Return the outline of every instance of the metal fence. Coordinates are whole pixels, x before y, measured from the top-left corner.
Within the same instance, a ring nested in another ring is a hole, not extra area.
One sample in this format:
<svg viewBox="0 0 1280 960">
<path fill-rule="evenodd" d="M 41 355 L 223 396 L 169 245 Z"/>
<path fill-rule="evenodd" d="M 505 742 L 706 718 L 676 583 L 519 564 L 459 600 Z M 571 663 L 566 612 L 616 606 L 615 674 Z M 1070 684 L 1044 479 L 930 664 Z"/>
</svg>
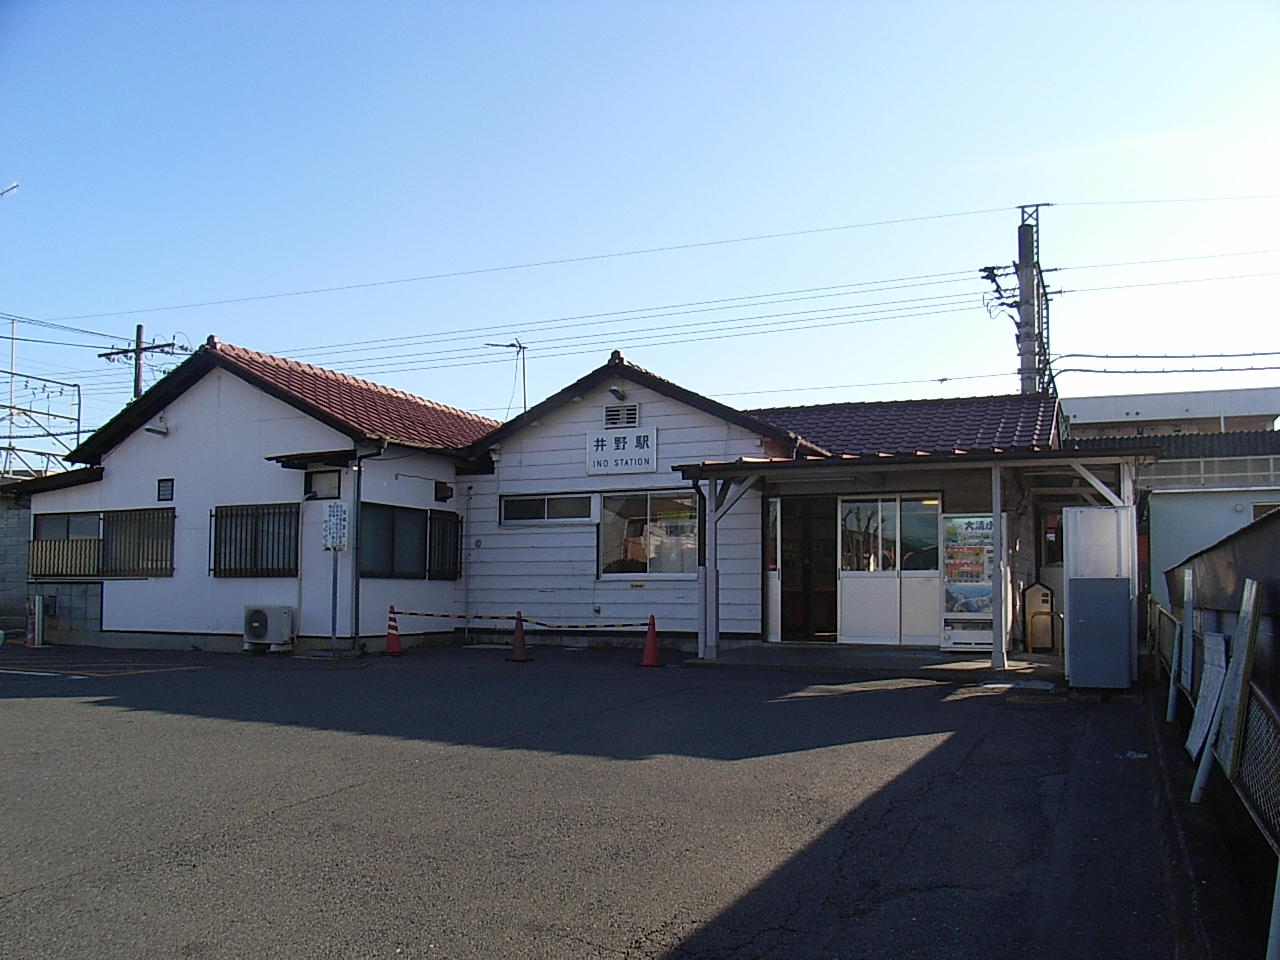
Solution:
<svg viewBox="0 0 1280 960">
<path fill-rule="evenodd" d="M 101 563 L 101 539 L 87 539 L 33 540 L 28 543 L 28 574 L 35 577 L 54 576 L 81 577 L 92 577 L 100 575 Z"/>
<path fill-rule="evenodd" d="M 1280 855 L 1280 713 L 1264 689 L 1255 682 L 1250 682 L 1239 708 L 1244 713 L 1243 736 L 1238 767 L 1230 782 L 1272 849 Z M 1152 600 L 1153 609 L 1148 619 L 1148 646 L 1157 651 L 1167 673 L 1172 674 L 1176 636 L 1180 625 L 1174 616 Z M 1177 676 L 1172 679 L 1192 704 L 1196 704 L 1204 671 L 1204 638 L 1198 627 L 1199 611 L 1196 611 L 1197 628 L 1192 630 L 1190 653 L 1190 683 Z"/>
</svg>

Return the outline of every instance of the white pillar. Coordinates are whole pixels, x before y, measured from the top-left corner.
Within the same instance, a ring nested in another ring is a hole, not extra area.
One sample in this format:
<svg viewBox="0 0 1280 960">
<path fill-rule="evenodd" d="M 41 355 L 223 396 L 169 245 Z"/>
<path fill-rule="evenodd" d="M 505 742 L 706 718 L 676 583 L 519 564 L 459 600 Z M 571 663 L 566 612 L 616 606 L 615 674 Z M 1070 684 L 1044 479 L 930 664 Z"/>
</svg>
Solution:
<svg viewBox="0 0 1280 960">
<path fill-rule="evenodd" d="M 702 493 L 702 481 L 698 479 L 695 483 L 695 498 L 698 502 L 697 507 L 700 512 L 699 519 L 699 548 L 700 560 L 697 570 L 698 579 L 697 594 L 697 628 L 698 658 L 705 658 L 708 625 L 707 614 L 708 590 L 706 536 L 705 532 L 712 519 L 711 499 Z M 710 480 L 707 485 L 714 494 L 714 480 Z"/>
<path fill-rule="evenodd" d="M 711 661 L 717 658 L 719 629 L 719 596 L 717 523 L 719 512 L 716 508 L 718 481 L 711 479 L 708 501 L 707 540 L 706 549 L 706 604 L 705 608 L 706 636 L 702 657 Z"/>
<path fill-rule="evenodd" d="M 993 643 L 991 664 L 994 669 L 1007 669 L 1006 648 L 1007 625 L 1005 621 L 1005 593 L 1007 562 L 1007 547 L 1004 542 L 1001 505 L 1002 501 L 1001 469 L 998 464 L 992 466 L 991 482 L 993 527 L 992 532 L 993 558 L 992 583 L 992 613 Z"/>
</svg>

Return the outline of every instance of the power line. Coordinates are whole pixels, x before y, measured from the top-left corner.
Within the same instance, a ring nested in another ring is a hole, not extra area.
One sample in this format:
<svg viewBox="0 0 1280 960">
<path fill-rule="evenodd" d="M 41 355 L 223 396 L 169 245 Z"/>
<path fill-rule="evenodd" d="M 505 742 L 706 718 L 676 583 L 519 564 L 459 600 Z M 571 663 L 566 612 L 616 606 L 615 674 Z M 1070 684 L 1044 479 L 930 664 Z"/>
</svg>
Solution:
<svg viewBox="0 0 1280 960">
<path fill-rule="evenodd" d="M 629 336 L 658 333 L 665 331 L 711 330 L 732 324 L 741 330 L 743 324 L 759 320 L 775 320 L 796 317 L 813 317 L 820 314 L 843 316 L 857 316 L 867 312 L 886 312 L 890 314 L 922 304 L 937 305 L 975 298 L 973 294 L 961 293 L 929 297 L 919 297 L 859 304 L 846 304 L 830 307 L 714 319 L 704 319 L 686 323 L 661 324 L 646 328 L 555 337 L 531 344 L 542 351 L 550 345 L 586 341 L 602 342 L 624 335 Z M 463 357 L 484 352 L 484 346 L 474 346 L 412 352 L 396 351 L 379 356 L 359 358 L 346 364 L 346 369 L 374 369 L 384 362 L 427 357 Z M 567 329 L 587 324 L 572 324 Z M 849 311 L 842 314 L 836 311 Z"/>
<path fill-rule="evenodd" d="M 856 389 L 873 387 L 935 383 L 939 384 L 948 382 L 999 378 L 1017 375 L 1011 372 L 975 375 L 947 376 L 890 381 L 868 382 L 852 384 L 841 384 L 731 392 L 711 392 L 705 395 L 713 398 L 778 394 L 782 393 L 811 392 L 842 389 Z M 494 407 L 492 408 L 469 408 L 474 413 L 498 412 L 505 408 Z"/>
<path fill-rule="evenodd" d="M 1054 268 L 1044 272 L 1058 272 L 1066 270 L 1079 270 L 1098 269 L 1182 262 L 1248 256 L 1264 255 L 1280 253 L 1280 248 L 1263 250 L 1199 255 L 1148 260 L 1082 265 Z"/>
<path fill-rule="evenodd" d="M 1043 204 L 1043 206 L 1072 207 L 1151 205 L 1201 203 L 1220 202 L 1232 202 L 1280 199 L 1280 194 L 1252 195 L 1239 196 L 1129 200 L 1091 201 L 1080 201 Z"/>
<path fill-rule="evenodd" d="M 17 342 L 62 346 L 76 348 L 83 348 L 99 350 L 110 349 L 110 346 L 102 344 L 89 344 L 33 338 L 20 337 L 15 335 L 0 333 L 0 339 Z"/>
<path fill-rule="evenodd" d="M 566 316 L 516 324 L 522 331 L 577 321 L 597 321 L 609 318 L 625 319 L 651 319 L 657 316 L 673 316 L 678 314 L 658 311 L 707 312 L 718 309 L 731 309 L 731 304 L 739 304 L 745 308 L 763 304 L 744 301 L 761 301 L 768 297 L 789 298 L 772 301 L 778 303 L 854 294 L 857 288 L 878 288 L 867 292 L 941 285 L 972 279 L 972 270 L 939 273 L 771 292 L 758 294 Z M 424 341 L 441 342 L 441 338 L 475 336 L 510 329 L 512 324 L 442 330 L 433 334 L 351 341 L 281 352 L 297 357 L 321 353 L 328 355 L 347 351 L 335 348 L 357 348 L 374 345 L 407 344 Z M 898 283 L 903 286 L 885 286 Z M 845 291 L 832 293 L 826 291 Z"/>
<path fill-rule="evenodd" d="M 1280 351 L 1255 351 L 1257 352 L 1234 353 L 1163 354 L 1159 355 L 1139 354 L 1120 355 L 1110 354 L 1072 353 L 1059 355 L 1054 359 L 1059 360 L 1070 358 L 1099 359 L 1223 359 L 1280 356 Z"/>
<path fill-rule="evenodd" d="M 1086 292 L 1095 292 L 1128 289 L 1222 281 L 1276 276 L 1280 276 L 1280 271 L 1271 271 L 1249 274 L 1200 278 L 1183 279 L 1086 288 L 1066 289 L 1054 292 L 1055 295 Z"/>
<path fill-rule="evenodd" d="M 92 336 L 98 336 L 110 340 L 117 340 L 128 339 L 122 335 L 110 334 L 72 326 L 67 326 L 50 321 L 37 319 L 5 312 L 0 312 L 0 319 L 8 320 L 53 329 Z"/>
<path fill-rule="evenodd" d="M 1180 368 L 1155 370 L 1143 369 L 1131 369 L 1127 370 L 1072 368 L 1054 371 L 1057 374 L 1073 373 L 1134 375 L 1139 374 L 1183 374 L 1260 372 L 1280 370 L 1280 366 L 1260 366 L 1258 367 L 1226 368 Z"/>
<path fill-rule="evenodd" d="M 901 218 L 698 242 L 480 268 L 409 277 L 275 293 L 136 309 L 59 317 L 55 320 L 73 320 L 114 317 L 244 303 L 374 288 L 461 277 L 654 254 L 845 231 L 1007 212 L 1011 208 L 1000 207 L 978 210 Z"/>
<path fill-rule="evenodd" d="M 955 307 L 905 314 L 816 323 L 752 331 L 733 331 L 713 335 L 676 338 L 654 338 L 638 341 L 621 341 L 615 336 L 603 342 L 624 349 L 675 345 L 773 333 L 781 333 L 849 325 L 965 312 L 982 308 L 980 304 L 964 307 Z M 446 369 L 508 362 L 504 358 L 492 360 L 460 360 L 456 362 L 409 363 L 405 364 L 389 363 L 379 368 L 376 372 L 385 374 L 399 372 Z M 589 348 L 543 353 L 539 352 L 540 357 L 557 358 L 594 354 L 600 348 L 596 345 Z"/>
<path fill-rule="evenodd" d="M 818 391 L 840 389 L 855 389 L 873 387 L 936 383 L 940 384 L 950 382 L 1016 376 L 1016 372 L 1008 371 L 1000 373 L 926 378 L 905 380 L 870 382 L 863 383 L 774 389 L 709 394 L 713 397 L 730 397 Z"/>
</svg>

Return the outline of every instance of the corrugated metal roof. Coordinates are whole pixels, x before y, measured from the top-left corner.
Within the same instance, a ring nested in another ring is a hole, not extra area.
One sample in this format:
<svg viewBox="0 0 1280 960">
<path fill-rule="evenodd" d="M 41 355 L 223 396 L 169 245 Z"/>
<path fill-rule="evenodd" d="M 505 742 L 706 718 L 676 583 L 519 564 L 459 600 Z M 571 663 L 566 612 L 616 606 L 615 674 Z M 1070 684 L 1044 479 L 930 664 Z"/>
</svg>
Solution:
<svg viewBox="0 0 1280 960">
<path fill-rule="evenodd" d="M 1136 437 L 1089 438 L 1067 441 L 1069 447 L 1085 451 L 1159 447 L 1161 460 L 1206 459 L 1280 455 L 1280 431 L 1246 431 L 1220 433 L 1163 435 L 1152 435 Z"/>
<path fill-rule="evenodd" d="M 905 455 L 1024 449 L 1050 449 L 1057 444 L 1057 400 L 1053 397 L 1036 393 L 985 397 L 830 404 L 759 409 L 745 411 L 751 416 L 783 427 L 838 455 Z"/>
</svg>

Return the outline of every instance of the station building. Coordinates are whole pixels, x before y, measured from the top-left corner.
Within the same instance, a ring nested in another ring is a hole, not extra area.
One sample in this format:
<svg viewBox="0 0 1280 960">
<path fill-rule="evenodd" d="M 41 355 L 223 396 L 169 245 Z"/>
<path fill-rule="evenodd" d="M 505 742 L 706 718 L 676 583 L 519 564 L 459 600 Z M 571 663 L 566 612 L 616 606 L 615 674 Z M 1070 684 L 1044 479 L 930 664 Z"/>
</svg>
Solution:
<svg viewBox="0 0 1280 960">
<path fill-rule="evenodd" d="M 1014 644 L 1037 646 L 1024 601 L 1044 570 L 1062 562 L 1063 531 L 1048 519 L 1075 505 L 1115 511 L 1131 527 L 1135 477 L 1148 451 L 1076 450 L 1066 440 L 1059 400 L 1042 394 L 739 410 L 708 399 L 614 355 L 601 366 L 505 424 L 330 371 L 211 340 L 71 454 L 81 468 L 26 483 L 22 493 L 31 503 L 30 588 L 50 600 L 48 639 L 54 642 L 238 650 L 254 610 L 287 611 L 289 640 L 298 648 L 323 646 L 335 632 L 344 646 L 381 647 L 389 606 L 414 613 L 400 626 L 409 643 L 453 641 L 464 617 L 523 615 L 605 644 L 635 642 L 637 624 L 654 615 L 663 639 L 711 658 L 732 643 L 843 643 L 989 651 L 998 662 Z M 1133 580 L 1133 539 L 1121 537 L 1122 547 L 1096 551 L 1100 576 Z M 325 551 L 340 515 L 351 529 L 342 551 Z"/>
</svg>

